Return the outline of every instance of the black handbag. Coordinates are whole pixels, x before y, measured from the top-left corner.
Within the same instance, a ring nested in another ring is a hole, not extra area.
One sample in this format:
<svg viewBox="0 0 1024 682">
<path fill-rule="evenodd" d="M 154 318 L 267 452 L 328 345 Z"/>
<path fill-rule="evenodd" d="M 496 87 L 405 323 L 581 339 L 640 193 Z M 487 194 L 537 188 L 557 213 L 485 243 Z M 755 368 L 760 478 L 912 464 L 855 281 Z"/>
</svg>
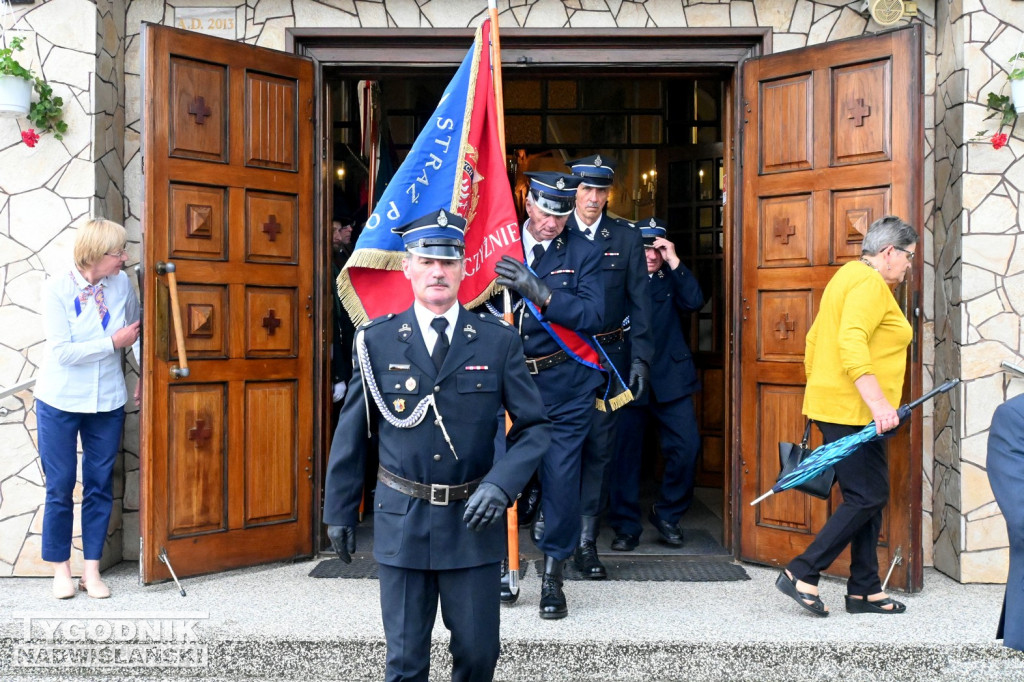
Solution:
<svg viewBox="0 0 1024 682">
<path fill-rule="evenodd" d="M 780 470 L 779 479 L 791 472 L 808 455 L 813 451 L 808 446 L 812 421 L 808 420 L 805 429 L 801 443 L 779 442 L 779 448 Z M 818 475 L 793 487 L 795 489 L 821 499 L 828 499 L 831 493 L 831 489 L 835 481 L 834 467 L 829 467 Z"/>
</svg>

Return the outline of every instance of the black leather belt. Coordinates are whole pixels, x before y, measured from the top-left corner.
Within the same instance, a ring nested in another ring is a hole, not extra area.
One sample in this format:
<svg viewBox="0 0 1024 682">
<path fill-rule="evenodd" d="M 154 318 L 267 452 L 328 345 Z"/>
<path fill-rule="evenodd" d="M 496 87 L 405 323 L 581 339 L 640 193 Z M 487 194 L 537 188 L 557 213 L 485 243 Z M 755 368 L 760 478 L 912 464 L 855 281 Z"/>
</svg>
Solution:
<svg viewBox="0 0 1024 682">
<path fill-rule="evenodd" d="M 377 480 L 391 488 L 415 498 L 428 500 L 432 505 L 446 506 L 452 501 L 468 499 L 471 494 L 476 490 L 483 478 L 458 485 L 426 484 L 402 478 L 388 471 L 382 467 L 378 467 Z"/>
<path fill-rule="evenodd" d="M 602 345 L 616 343 L 624 338 L 624 333 L 623 328 L 621 328 L 605 333 L 595 335 L 595 339 Z"/>
<path fill-rule="evenodd" d="M 569 359 L 569 356 L 564 349 L 550 355 L 537 358 L 524 358 L 530 374 L 535 375 L 544 370 L 557 365 Z"/>
</svg>

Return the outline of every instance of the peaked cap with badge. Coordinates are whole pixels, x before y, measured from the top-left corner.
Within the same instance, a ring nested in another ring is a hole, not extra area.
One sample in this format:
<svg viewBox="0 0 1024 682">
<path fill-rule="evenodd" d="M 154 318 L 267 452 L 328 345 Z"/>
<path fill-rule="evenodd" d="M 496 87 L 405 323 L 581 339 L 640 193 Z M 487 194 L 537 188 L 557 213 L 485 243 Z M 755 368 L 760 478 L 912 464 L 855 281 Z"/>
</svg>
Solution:
<svg viewBox="0 0 1024 682">
<path fill-rule="evenodd" d="M 401 236 L 405 247 L 408 252 L 422 257 L 449 260 L 456 260 L 464 257 L 465 248 L 464 235 L 467 223 L 465 219 L 444 209 L 440 209 L 400 227 L 393 228 L 392 231 Z"/>
<path fill-rule="evenodd" d="M 640 221 L 636 224 L 640 228 L 645 248 L 653 248 L 654 242 L 659 237 L 664 238 L 667 234 L 667 224 L 663 219 L 652 217 L 645 221 Z"/>
<path fill-rule="evenodd" d="M 570 214 L 574 210 L 576 190 L 580 183 L 580 178 L 565 173 L 549 171 L 542 172 L 528 172 L 524 174 L 529 180 L 529 189 L 532 200 L 541 210 L 548 214 L 561 216 Z"/>
<path fill-rule="evenodd" d="M 613 183 L 615 168 L 617 163 L 613 158 L 596 154 L 571 161 L 566 162 L 573 175 L 581 179 L 580 185 L 604 188 L 611 187 Z"/>
</svg>

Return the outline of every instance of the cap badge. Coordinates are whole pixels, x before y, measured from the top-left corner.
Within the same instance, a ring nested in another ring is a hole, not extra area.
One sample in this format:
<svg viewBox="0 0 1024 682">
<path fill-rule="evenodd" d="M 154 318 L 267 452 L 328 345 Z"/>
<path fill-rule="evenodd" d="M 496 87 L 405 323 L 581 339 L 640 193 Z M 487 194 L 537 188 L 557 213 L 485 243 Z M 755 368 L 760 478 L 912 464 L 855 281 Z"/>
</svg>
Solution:
<svg viewBox="0 0 1024 682">
<path fill-rule="evenodd" d="M 409 376 L 405 382 L 405 386 L 406 390 L 410 391 L 414 391 L 416 387 L 416 382 L 415 378 Z"/>
<path fill-rule="evenodd" d="M 597 168 L 602 166 L 602 160 L 600 156 L 601 155 L 597 155 L 594 160 L 594 164 Z"/>
<path fill-rule="evenodd" d="M 652 228 L 657 226 L 655 219 L 652 217 L 649 222 L 649 226 L 652 227 Z"/>
<path fill-rule="evenodd" d="M 396 412 L 400 413 L 404 411 L 406 406 L 405 400 L 401 398 L 393 400 L 393 406 Z"/>
<path fill-rule="evenodd" d="M 443 210 L 439 212 L 437 219 L 437 225 L 441 227 L 445 227 L 448 223 L 448 219 Z"/>
<path fill-rule="evenodd" d="M 565 189 L 565 183 L 564 179 L 560 177 L 556 182 L 556 185 L 555 185 L 557 189 L 561 190 Z"/>
</svg>

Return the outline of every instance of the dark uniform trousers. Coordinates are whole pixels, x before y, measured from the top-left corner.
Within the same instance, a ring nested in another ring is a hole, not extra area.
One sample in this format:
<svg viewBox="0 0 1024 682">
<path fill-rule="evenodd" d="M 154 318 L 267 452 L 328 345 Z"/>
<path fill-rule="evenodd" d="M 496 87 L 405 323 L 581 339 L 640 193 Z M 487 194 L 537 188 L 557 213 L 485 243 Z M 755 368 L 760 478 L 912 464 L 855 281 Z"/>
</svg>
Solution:
<svg viewBox="0 0 1024 682">
<path fill-rule="evenodd" d="M 541 509 L 545 520 L 544 534 L 537 546 L 546 555 L 561 561 L 571 555 L 578 542 L 580 531 L 580 466 L 583 444 L 590 426 L 595 391 L 603 380 L 601 371 L 569 359 L 532 376 L 542 398 L 545 412 L 553 422 L 551 442 L 538 470 L 542 489 Z M 552 289 L 551 301 L 543 314 L 546 320 L 586 335 L 594 334 L 602 328 L 604 292 L 599 270 L 601 253 L 584 237 L 565 228 L 551 243 L 532 270 Z M 545 357 L 561 351 L 561 347 L 525 307 L 518 309 L 517 319 L 527 358 Z M 500 306 L 500 296 L 494 304 Z"/>
<path fill-rule="evenodd" d="M 851 552 L 850 575 L 847 584 L 847 594 L 867 597 L 881 591 L 877 553 L 877 546 L 882 520 L 882 512 L 889 498 L 889 482 L 885 440 L 875 440 L 863 444 L 851 455 L 837 462 L 834 468 L 843 499 L 807 549 L 786 566 L 793 576 L 812 585 L 817 585 L 820 573 L 830 565 L 849 544 Z M 816 422 L 826 444 L 860 431 L 863 427 Z"/>
<path fill-rule="evenodd" d="M 681 315 L 699 310 L 704 301 L 699 283 L 685 265 L 680 264 L 674 271 L 665 264 L 649 278 L 648 290 L 654 351 L 651 363 L 649 395 L 620 410 L 615 461 L 611 467 L 610 500 L 607 523 L 618 532 L 639 536 L 642 527 L 639 500 L 639 474 L 641 466 L 644 424 L 651 415 L 658 420 L 664 467 L 659 497 L 654 506 L 660 520 L 674 525 L 691 506 L 695 472 L 700 443 L 692 398 L 700 385 L 692 357 L 684 336 Z"/>
<path fill-rule="evenodd" d="M 997 503 L 1004 516 L 1007 528 L 1010 548 L 1009 561 L 1009 571 L 1002 610 L 995 638 L 1004 640 L 1005 646 L 1024 651 L 1024 507 L 1021 503 L 1021 492 L 1024 488 L 1024 396 L 1018 396 L 1008 400 L 996 409 L 989 432 L 987 464 L 988 477 Z"/>
<path fill-rule="evenodd" d="M 650 325 L 650 304 L 644 247 L 640 231 L 633 226 L 605 215 L 597 225 L 592 243 L 601 254 L 601 277 L 604 289 L 604 320 L 600 334 L 622 329 L 625 318 L 629 318 L 630 328 L 620 340 L 603 344 L 604 352 L 615 368 L 624 385 L 628 385 L 631 360 L 641 359 L 650 364 L 654 349 L 653 335 Z M 616 450 L 617 411 L 601 411 L 596 409 L 591 412 L 591 421 L 582 451 L 581 472 L 581 515 L 599 516 L 607 504 L 610 469 Z M 607 385 L 617 388 L 618 381 L 609 372 L 606 376 L 606 383 L 598 388 L 596 398 L 604 399 Z M 567 228 L 577 232 L 580 226 L 573 212 L 567 223 Z"/>
<path fill-rule="evenodd" d="M 550 423 L 543 411 L 541 399 L 524 363 L 521 341 L 510 327 L 488 315 L 479 316 L 460 309 L 451 344 L 440 370 L 435 370 L 411 308 L 404 313 L 373 321 L 362 328 L 380 404 L 357 362 L 332 445 L 325 489 L 324 524 L 350 526 L 357 525 L 369 428 L 366 404 L 379 428 L 379 459 L 381 467 L 397 476 L 428 485 L 459 485 L 480 479 L 500 487 L 510 499 L 515 499 L 546 452 L 550 438 Z M 388 649 L 387 681 L 428 680 L 430 636 L 439 599 L 444 622 L 451 632 L 454 680 L 491 680 L 499 647 L 499 565 L 505 553 L 505 524 L 497 523 L 475 532 L 464 523 L 465 499 L 439 504 L 411 496 L 378 482 L 373 500 L 374 557 L 380 565 L 381 609 Z M 383 417 L 380 402 L 395 420 L 407 419 L 427 396 L 433 396 L 456 454 L 449 448 L 434 410 L 428 407 L 425 418 L 418 425 L 400 428 Z M 514 423 L 506 438 L 507 453 L 496 461 L 493 448 L 496 426 L 494 416 L 502 405 L 508 410 Z"/>
</svg>

